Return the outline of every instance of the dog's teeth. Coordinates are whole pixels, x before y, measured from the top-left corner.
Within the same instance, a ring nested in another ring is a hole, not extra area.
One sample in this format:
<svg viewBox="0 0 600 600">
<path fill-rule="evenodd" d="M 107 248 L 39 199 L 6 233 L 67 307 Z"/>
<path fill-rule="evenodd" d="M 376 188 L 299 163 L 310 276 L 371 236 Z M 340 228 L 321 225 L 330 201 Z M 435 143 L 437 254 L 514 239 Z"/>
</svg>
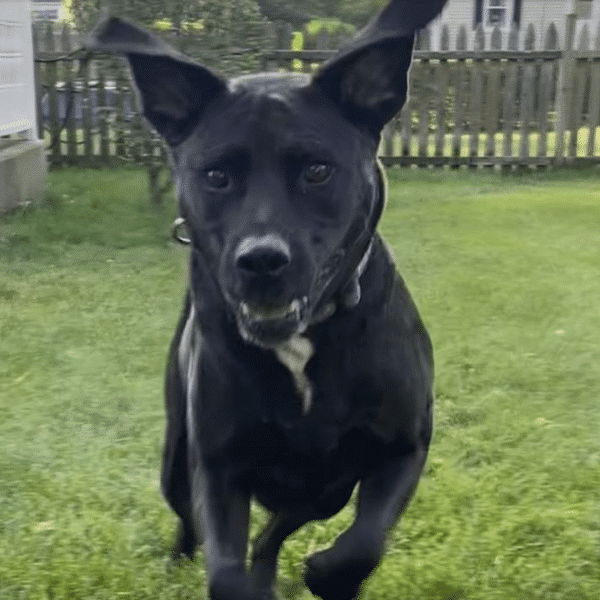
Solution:
<svg viewBox="0 0 600 600">
<path fill-rule="evenodd" d="M 301 315 L 302 309 L 305 305 L 307 301 L 307 297 L 302 299 L 295 299 L 286 306 L 281 308 L 273 309 L 269 310 L 253 309 L 245 302 L 240 302 L 240 312 L 244 318 L 257 319 L 281 319 L 293 316 L 297 318 Z"/>
<path fill-rule="evenodd" d="M 301 310 L 302 305 L 301 300 L 297 299 L 295 299 L 290 303 L 289 308 L 288 314 L 292 313 L 296 315 L 299 315 Z"/>
</svg>

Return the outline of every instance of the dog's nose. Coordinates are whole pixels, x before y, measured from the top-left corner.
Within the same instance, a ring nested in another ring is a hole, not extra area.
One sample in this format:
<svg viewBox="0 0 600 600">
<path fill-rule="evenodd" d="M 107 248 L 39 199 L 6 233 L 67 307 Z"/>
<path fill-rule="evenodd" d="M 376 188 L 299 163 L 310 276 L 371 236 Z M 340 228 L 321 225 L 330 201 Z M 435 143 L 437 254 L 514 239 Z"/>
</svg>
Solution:
<svg viewBox="0 0 600 600">
<path fill-rule="evenodd" d="M 252 275 L 277 275 L 291 262 L 291 253 L 288 244 L 280 237 L 274 234 L 270 234 L 259 237 L 249 237 L 244 239 L 239 245 L 235 254 L 235 263 L 237 268 L 246 273 Z"/>
</svg>

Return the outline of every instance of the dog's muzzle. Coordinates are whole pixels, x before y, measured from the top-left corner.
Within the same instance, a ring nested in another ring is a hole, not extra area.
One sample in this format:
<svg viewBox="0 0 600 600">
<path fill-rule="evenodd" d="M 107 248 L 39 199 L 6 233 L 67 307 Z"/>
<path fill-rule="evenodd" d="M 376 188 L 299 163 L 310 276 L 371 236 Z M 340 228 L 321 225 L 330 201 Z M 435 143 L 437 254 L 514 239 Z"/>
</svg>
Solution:
<svg viewBox="0 0 600 600">
<path fill-rule="evenodd" d="M 264 347 L 272 347 L 284 341 L 299 330 L 305 317 L 308 303 L 308 298 L 296 298 L 290 301 L 285 289 L 285 281 L 292 259 L 291 247 L 282 237 L 274 233 L 259 236 L 248 236 L 239 242 L 233 256 L 236 279 L 241 287 L 241 298 L 236 308 L 236 318 L 239 331 L 245 340 Z"/>
<path fill-rule="evenodd" d="M 344 270 L 347 254 L 341 250 L 334 253 L 315 276 L 309 289 L 290 300 L 276 293 L 270 294 L 265 290 L 271 285 L 277 288 L 292 260 L 291 250 L 286 242 L 275 233 L 261 236 L 249 236 L 239 243 L 234 253 L 233 266 L 240 280 L 244 280 L 257 296 L 243 294 L 236 300 L 222 287 L 222 292 L 234 315 L 239 333 L 244 340 L 260 347 L 272 349 L 289 340 L 293 335 L 304 333 L 308 326 L 321 322 L 331 316 L 339 304 L 350 309 L 360 301 L 360 287 L 358 280 L 364 269 L 370 253 L 370 244 L 353 273 L 337 282 Z M 175 240 L 184 245 L 191 245 L 191 236 L 184 218 L 179 218 L 173 224 L 172 235 Z M 326 291 L 332 287 L 338 290 L 334 297 Z M 197 248 L 203 256 L 202 248 Z"/>
<path fill-rule="evenodd" d="M 300 299 L 295 299 L 285 306 L 269 309 L 252 307 L 245 301 L 241 302 L 236 314 L 237 325 L 241 336 L 247 341 L 266 348 L 271 348 L 285 341 L 295 334 L 303 332 L 307 325 L 307 318 L 308 298 L 304 297 Z"/>
</svg>

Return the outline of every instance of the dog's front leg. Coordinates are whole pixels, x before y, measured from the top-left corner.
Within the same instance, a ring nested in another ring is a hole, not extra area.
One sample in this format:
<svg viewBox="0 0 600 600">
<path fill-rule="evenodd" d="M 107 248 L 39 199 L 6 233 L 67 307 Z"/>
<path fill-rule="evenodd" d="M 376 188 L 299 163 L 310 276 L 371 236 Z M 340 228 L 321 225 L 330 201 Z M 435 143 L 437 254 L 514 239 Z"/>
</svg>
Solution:
<svg viewBox="0 0 600 600">
<path fill-rule="evenodd" d="M 208 593 L 210 600 L 267 600 L 270 596 L 255 589 L 251 584 L 245 568 L 248 538 L 250 499 L 245 493 L 231 488 L 220 474 L 213 474 L 204 468 L 196 456 L 191 473 L 193 511 L 195 526 L 199 529 L 196 533 L 198 539 L 202 539 L 208 580 Z"/>
<path fill-rule="evenodd" d="M 313 594 L 325 600 L 350 600 L 356 597 L 362 583 L 377 566 L 383 555 L 387 533 L 394 525 L 407 504 L 416 486 L 427 455 L 427 449 L 423 446 L 399 458 L 386 462 L 374 473 L 360 482 L 356 516 L 352 526 L 339 536 L 331 548 L 313 555 L 306 560 L 305 582 Z"/>
<path fill-rule="evenodd" d="M 276 577 L 278 555 L 282 545 L 286 538 L 310 521 L 320 519 L 325 517 L 316 511 L 305 508 L 298 508 L 297 510 L 283 511 L 273 515 L 254 543 L 251 572 L 254 584 L 261 588 L 268 589 L 274 584 Z"/>
</svg>

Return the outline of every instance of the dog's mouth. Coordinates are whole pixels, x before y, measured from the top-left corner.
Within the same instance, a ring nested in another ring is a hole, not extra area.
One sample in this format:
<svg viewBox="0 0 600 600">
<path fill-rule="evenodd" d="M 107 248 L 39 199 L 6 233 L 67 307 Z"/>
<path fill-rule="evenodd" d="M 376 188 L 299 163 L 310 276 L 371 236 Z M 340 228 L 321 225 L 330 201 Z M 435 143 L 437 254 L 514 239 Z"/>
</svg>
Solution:
<svg viewBox="0 0 600 600">
<path fill-rule="evenodd" d="M 246 341 L 262 347 L 271 349 L 286 341 L 295 334 L 302 334 L 308 326 L 325 320 L 335 312 L 336 303 L 330 298 L 323 298 L 324 291 L 331 285 L 339 274 L 344 253 L 340 251 L 332 257 L 314 280 L 310 294 L 297 297 L 286 304 L 268 305 L 257 305 L 245 300 L 238 301 L 235 313 L 238 329 L 241 336 Z M 357 302 L 360 295 L 360 288 L 358 294 Z"/>
<path fill-rule="evenodd" d="M 306 321 L 308 310 L 308 297 L 294 299 L 286 305 L 271 307 L 255 307 L 244 301 L 240 302 L 239 306 L 236 312 L 236 318 L 239 331 L 242 337 L 247 341 L 265 348 L 272 348 L 288 340 L 292 335 L 303 332 L 306 327 Z"/>
</svg>

